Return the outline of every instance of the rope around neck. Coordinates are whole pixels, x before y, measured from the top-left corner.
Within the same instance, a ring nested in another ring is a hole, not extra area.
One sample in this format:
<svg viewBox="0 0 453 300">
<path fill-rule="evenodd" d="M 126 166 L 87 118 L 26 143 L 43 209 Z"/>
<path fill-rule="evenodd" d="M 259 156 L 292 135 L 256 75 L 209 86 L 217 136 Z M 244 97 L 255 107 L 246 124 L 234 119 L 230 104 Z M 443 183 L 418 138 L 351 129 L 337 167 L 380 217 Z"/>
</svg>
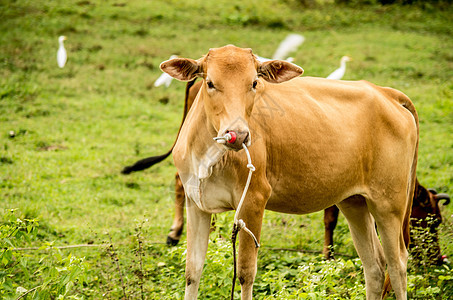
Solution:
<svg viewBox="0 0 453 300">
<path fill-rule="evenodd" d="M 237 273 L 236 252 L 236 240 L 238 232 L 242 229 L 250 235 L 253 239 L 255 243 L 256 248 L 261 247 L 255 236 L 246 226 L 245 222 L 241 219 L 239 219 L 239 214 L 241 210 L 243 203 L 251 181 L 252 174 L 255 170 L 255 168 L 251 162 L 251 158 L 248 149 L 243 142 L 242 146 L 246 153 L 248 162 L 247 167 L 249 170 L 247 181 L 245 186 L 238 206 L 235 213 L 234 220 L 232 235 L 233 255 L 233 268 L 234 266 L 233 275 L 233 279 L 231 293 L 231 300 L 235 299 L 234 298 L 234 292 Z"/>
</svg>

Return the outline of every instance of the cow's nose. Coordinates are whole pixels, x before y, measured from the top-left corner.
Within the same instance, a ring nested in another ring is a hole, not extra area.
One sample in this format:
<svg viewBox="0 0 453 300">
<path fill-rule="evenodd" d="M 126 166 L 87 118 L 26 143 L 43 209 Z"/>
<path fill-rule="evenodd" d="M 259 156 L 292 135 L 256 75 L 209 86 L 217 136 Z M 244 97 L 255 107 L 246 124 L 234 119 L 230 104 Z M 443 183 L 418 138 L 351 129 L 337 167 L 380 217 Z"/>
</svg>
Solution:
<svg viewBox="0 0 453 300">
<path fill-rule="evenodd" d="M 232 138 L 223 145 L 227 146 L 227 147 L 237 151 L 242 149 L 242 145 L 243 143 L 248 144 L 250 140 L 250 136 L 249 131 L 231 130 L 227 130 L 224 134 L 229 134 Z"/>
</svg>

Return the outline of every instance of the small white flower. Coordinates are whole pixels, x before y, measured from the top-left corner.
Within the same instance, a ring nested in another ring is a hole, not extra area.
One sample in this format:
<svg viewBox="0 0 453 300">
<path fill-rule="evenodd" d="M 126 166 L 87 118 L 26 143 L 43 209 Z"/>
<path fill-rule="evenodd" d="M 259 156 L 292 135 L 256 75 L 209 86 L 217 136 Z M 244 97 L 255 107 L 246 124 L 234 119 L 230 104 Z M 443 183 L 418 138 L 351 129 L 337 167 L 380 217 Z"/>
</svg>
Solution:
<svg viewBox="0 0 453 300">
<path fill-rule="evenodd" d="M 19 286 L 16 288 L 16 293 L 18 294 L 22 294 L 27 292 L 28 290 L 23 287 Z"/>
</svg>

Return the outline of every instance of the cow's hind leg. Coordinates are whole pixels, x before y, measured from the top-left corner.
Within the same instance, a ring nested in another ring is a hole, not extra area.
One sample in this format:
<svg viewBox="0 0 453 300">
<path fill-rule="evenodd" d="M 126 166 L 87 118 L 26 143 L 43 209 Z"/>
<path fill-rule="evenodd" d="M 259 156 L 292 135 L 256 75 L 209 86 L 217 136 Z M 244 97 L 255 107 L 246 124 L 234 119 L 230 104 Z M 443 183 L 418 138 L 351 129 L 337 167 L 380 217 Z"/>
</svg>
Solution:
<svg viewBox="0 0 453 300">
<path fill-rule="evenodd" d="M 378 238 L 373 217 L 370 213 L 365 198 L 361 196 L 353 196 L 343 201 L 337 205 L 345 216 L 348 222 L 350 230 L 354 243 L 355 247 L 363 265 L 366 285 L 366 296 L 367 300 L 373 299 L 381 299 L 382 290 L 385 277 L 385 262 L 384 253 Z"/>
<path fill-rule="evenodd" d="M 395 197 L 391 203 L 406 203 L 406 205 L 401 205 L 398 210 L 395 206 L 392 210 L 386 209 L 386 205 L 382 205 L 383 201 L 379 201 L 377 206 L 372 209 L 373 216 L 374 215 L 384 251 L 387 264 L 387 269 L 390 276 L 391 285 L 397 300 L 407 299 L 407 266 L 408 254 L 406 245 L 409 241 L 409 222 L 407 214 L 409 214 L 406 210 L 406 206 L 410 205 L 403 200 L 399 201 Z M 403 192 L 401 197 L 406 197 Z"/>
<path fill-rule="evenodd" d="M 324 218 L 325 238 L 323 252 L 325 259 L 332 259 L 334 258 L 333 251 L 333 233 L 338 221 L 339 210 L 337 206 L 334 205 L 324 210 Z"/>
<path fill-rule="evenodd" d="M 185 195 L 183 186 L 180 178 L 178 173 L 176 173 L 175 180 L 175 213 L 172 226 L 171 227 L 170 232 L 167 237 L 167 245 L 172 246 L 177 245 L 181 237 L 183 229 L 184 221 L 184 209 Z"/>
</svg>

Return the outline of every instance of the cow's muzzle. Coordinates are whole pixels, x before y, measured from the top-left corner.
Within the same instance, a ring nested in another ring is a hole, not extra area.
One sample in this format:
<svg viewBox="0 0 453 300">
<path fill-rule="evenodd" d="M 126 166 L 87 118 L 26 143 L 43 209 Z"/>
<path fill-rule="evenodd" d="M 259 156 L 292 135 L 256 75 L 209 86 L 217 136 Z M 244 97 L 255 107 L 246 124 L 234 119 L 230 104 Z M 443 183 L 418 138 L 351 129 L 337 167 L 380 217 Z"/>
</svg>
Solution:
<svg viewBox="0 0 453 300">
<path fill-rule="evenodd" d="M 250 144 L 250 135 L 248 131 L 233 131 L 227 130 L 224 134 L 213 139 L 215 140 L 219 143 L 223 144 L 228 148 L 232 150 L 238 151 L 242 149 L 242 145 L 243 143 L 247 145 L 248 147 Z"/>
</svg>

